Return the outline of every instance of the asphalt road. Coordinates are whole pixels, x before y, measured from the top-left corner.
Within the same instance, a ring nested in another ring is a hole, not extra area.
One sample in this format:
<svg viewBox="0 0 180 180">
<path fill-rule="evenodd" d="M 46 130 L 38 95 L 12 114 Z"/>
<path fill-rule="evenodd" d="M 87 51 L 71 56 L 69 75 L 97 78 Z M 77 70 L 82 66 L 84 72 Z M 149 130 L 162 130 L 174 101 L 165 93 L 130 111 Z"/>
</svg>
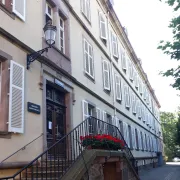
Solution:
<svg viewBox="0 0 180 180">
<path fill-rule="evenodd" d="M 176 163 L 172 162 L 173 163 L 168 163 L 164 166 L 163 167 L 153 168 L 149 170 L 144 171 L 140 173 L 140 179 L 143 180 L 180 180 L 180 162 Z"/>
</svg>

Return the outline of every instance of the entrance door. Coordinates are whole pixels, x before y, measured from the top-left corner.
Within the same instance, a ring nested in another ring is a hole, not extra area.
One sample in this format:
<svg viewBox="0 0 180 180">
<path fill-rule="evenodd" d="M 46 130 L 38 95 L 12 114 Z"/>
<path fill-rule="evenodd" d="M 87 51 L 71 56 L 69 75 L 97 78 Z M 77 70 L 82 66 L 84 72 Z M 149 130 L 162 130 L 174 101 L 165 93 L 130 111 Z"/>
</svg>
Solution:
<svg viewBox="0 0 180 180">
<path fill-rule="evenodd" d="M 66 108 L 64 105 L 65 94 L 60 91 L 57 90 L 52 88 L 52 87 L 47 86 L 47 92 L 46 105 L 47 121 L 46 119 L 47 125 L 47 142 L 48 148 L 52 146 L 52 145 L 60 140 L 64 137 L 65 133 L 65 126 L 66 128 L 65 119 Z M 61 142 L 57 144 L 55 150 L 53 147 L 52 151 L 49 151 L 49 156 L 54 157 L 58 155 L 64 157 L 65 155 L 66 146 L 65 141 L 61 141 Z"/>
</svg>

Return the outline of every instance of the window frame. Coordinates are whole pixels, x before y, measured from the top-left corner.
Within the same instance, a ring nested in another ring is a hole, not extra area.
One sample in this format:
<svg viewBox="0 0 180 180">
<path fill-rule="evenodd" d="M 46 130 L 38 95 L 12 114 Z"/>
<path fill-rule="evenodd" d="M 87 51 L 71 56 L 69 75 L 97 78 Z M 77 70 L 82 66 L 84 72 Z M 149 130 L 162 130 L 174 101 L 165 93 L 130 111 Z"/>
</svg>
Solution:
<svg viewBox="0 0 180 180">
<path fill-rule="evenodd" d="M 60 15 L 59 17 L 59 33 L 60 45 L 59 43 L 60 47 L 60 51 L 64 53 L 65 55 L 65 21 Z M 61 40 L 61 30 L 63 33 L 63 45 L 62 47 Z M 62 21 L 63 23 L 63 27 L 62 27 L 60 22 Z M 63 47 L 63 52 L 62 50 Z"/>
<path fill-rule="evenodd" d="M 84 61 L 84 68 L 85 74 L 86 74 L 91 78 L 94 80 L 95 78 L 95 73 L 94 64 L 93 49 L 92 45 L 88 42 L 86 38 L 83 38 L 83 52 L 84 56 L 83 54 L 84 59 L 83 57 Z M 89 70 L 88 68 L 89 72 L 86 70 L 86 54 L 87 52 L 85 48 L 85 43 L 87 43 L 88 48 L 88 64 Z M 92 59 L 92 73 L 93 73 L 91 76 L 90 72 L 91 74 L 90 70 L 91 72 L 90 67 L 90 58 Z M 89 46 L 91 49 L 92 55 L 90 55 L 89 54 Z M 89 55 L 90 57 L 89 59 Z"/>
<path fill-rule="evenodd" d="M 121 77 L 117 74 L 115 72 L 115 86 L 116 94 L 116 100 L 121 102 L 122 100 L 122 90 Z M 119 90 L 119 95 L 121 96 L 117 96 L 118 95 L 117 91 Z M 117 81 L 118 78 L 118 83 Z M 118 88 L 119 88 L 120 89 L 118 89 Z"/>
<path fill-rule="evenodd" d="M 116 34 L 112 31 L 111 32 L 111 44 L 112 54 L 114 58 L 119 59 L 119 54 L 118 43 L 118 39 Z M 116 55 L 115 53 L 115 49 L 117 53 Z"/>
<path fill-rule="evenodd" d="M 91 11 L 90 4 L 90 0 L 81 0 L 81 11 L 83 15 L 87 20 L 90 24 L 91 22 L 91 13 L 90 9 Z M 83 5 L 84 3 L 84 7 L 83 9 Z M 87 6 L 88 3 L 88 8 Z M 89 18 L 88 16 L 89 14 Z"/>
<path fill-rule="evenodd" d="M 109 91 L 110 93 L 111 89 L 111 85 L 110 72 L 110 63 L 106 60 L 102 58 L 103 71 L 103 84 L 104 90 Z M 105 87 L 105 83 L 106 85 L 105 80 L 105 75 L 104 74 L 107 73 L 108 75 L 108 77 L 109 87 Z M 104 65 L 104 63 L 108 63 L 106 64 L 108 68 L 108 70 L 105 70 Z"/>
<path fill-rule="evenodd" d="M 53 22 L 53 9 L 51 5 L 46 1 L 46 8 L 45 13 L 48 17 L 49 15 L 49 17 Z M 51 16 L 48 12 L 48 7 L 50 7 L 51 11 Z"/>
<path fill-rule="evenodd" d="M 100 37 L 104 42 L 105 40 L 105 44 L 108 38 L 107 33 L 108 35 L 107 30 L 107 20 L 104 13 L 103 12 L 99 12 L 99 25 L 100 33 Z M 104 29 L 105 27 L 104 31 L 105 29 L 105 36 L 103 36 L 102 29 L 102 24 L 104 24 Z"/>
<path fill-rule="evenodd" d="M 130 87 L 126 84 L 124 84 L 124 93 L 125 101 L 125 105 L 126 109 L 128 109 L 129 110 L 131 106 L 130 97 Z M 127 103 L 128 101 L 128 105 Z"/>
</svg>

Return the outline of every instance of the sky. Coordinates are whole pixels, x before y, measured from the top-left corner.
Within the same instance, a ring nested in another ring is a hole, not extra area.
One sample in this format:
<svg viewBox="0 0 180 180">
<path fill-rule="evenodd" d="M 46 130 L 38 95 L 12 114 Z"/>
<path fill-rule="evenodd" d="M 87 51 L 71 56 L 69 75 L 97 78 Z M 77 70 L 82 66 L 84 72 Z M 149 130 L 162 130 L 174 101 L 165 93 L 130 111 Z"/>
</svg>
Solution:
<svg viewBox="0 0 180 180">
<path fill-rule="evenodd" d="M 180 106 L 180 97 L 176 96 L 180 93 L 169 85 L 173 82 L 173 78 L 162 77 L 159 73 L 160 71 L 164 71 L 172 67 L 177 67 L 177 61 L 171 59 L 166 55 L 164 55 L 162 51 L 157 49 L 160 40 L 172 40 L 172 35 L 171 30 L 172 29 L 168 28 L 169 23 L 173 16 L 172 8 L 158 0 L 114 0 L 114 8 L 117 14 L 122 25 L 126 27 L 128 31 L 128 37 L 136 53 L 137 57 L 141 59 L 143 68 L 147 74 L 151 85 L 154 90 L 157 97 L 161 105 L 161 111 L 165 111 L 172 112 L 176 111 L 178 106 Z"/>
</svg>

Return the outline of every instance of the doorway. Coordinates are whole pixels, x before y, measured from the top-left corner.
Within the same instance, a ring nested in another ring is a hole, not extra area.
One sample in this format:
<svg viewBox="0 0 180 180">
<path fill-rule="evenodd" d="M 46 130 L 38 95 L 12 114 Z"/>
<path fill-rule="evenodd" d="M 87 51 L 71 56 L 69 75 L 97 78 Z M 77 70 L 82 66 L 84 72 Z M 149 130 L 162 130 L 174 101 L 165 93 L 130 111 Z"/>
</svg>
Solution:
<svg viewBox="0 0 180 180">
<path fill-rule="evenodd" d="M 48 148 L 63 138 L 66 133 L 66 115 L 65 96 L 65 92 L 62 91 L 56 88 L 49 85 L 47 85 L 46 90 L 46 122 L 47 142 L 47 146 Z M 65 157 L 66 151 L 66 146 L 65 139 L 63 142 L 62 140 L 60 144 L 59 142 L 57 147 L 56 145 L 56 153 L 50 151 L 48 152 L 48 156 L 54 157 L 56 155 L 60 156 Z"/>
</svg>

